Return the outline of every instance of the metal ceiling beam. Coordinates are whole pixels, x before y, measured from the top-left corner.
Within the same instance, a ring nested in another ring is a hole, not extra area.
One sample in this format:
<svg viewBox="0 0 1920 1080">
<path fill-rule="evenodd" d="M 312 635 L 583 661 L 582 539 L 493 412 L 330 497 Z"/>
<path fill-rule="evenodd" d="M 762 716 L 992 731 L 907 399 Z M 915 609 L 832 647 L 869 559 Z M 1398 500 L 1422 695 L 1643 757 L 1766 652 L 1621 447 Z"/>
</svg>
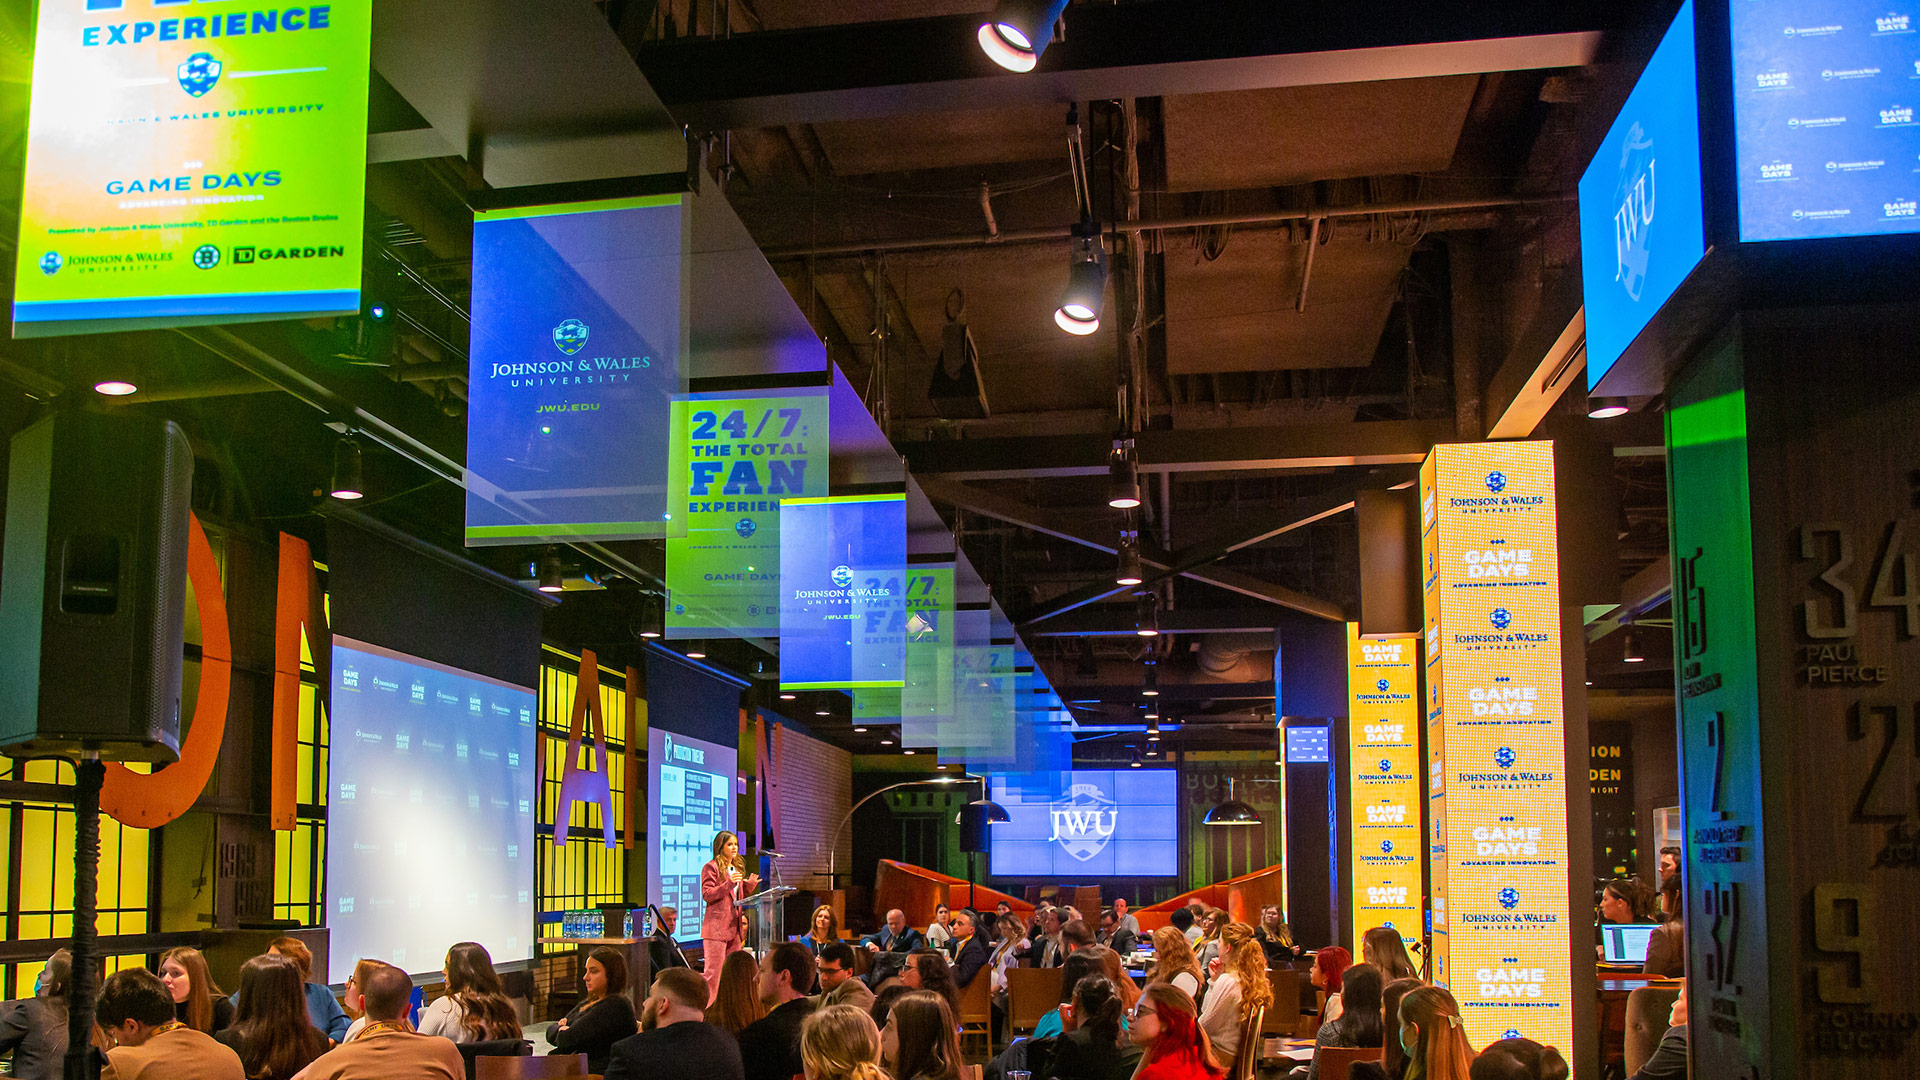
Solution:
<svg viewBox="0 0 1920 1080">
<path fill-rule="evenodd" d="M 1297 503 L 1304 509 L 1291 515 L 1286 511 L 1261 519 L 1249 529 L 1237 531 L 1234 538 L 1216 537 L 1170 555 L 1143 553 L 1142 564 L 1156 572 L 1151 581 L 1177 574 L 1245 596 L 1334 621 L 1344 621 L 1347 613 L 1339 605 L 1233 570 L 1207 565 L 1229 553 L 1341 511 L 1327 507 L 1339 497 L 1317 497 Z M 916 476 L 926 497 L 1110 554 L 1117 554 L 1117 536 L 1085 532 L 1075 520 L 1017 500 L 948 480 Z M 1096 585 L 1088 589 L 1099 594 L 1071 606 L 1076 607 L 1135 588 L 1115 585 Z M 1346 497 L 1346 507 L 1352 506 L 1351 496 Z"/>
<path fill-rule="evenodd" d="M 985 57 L 976 42 L 979 14 L 652 42 L 635 51 L 640 67 L 675 119 L 699 129 L 770 127 L 921 113 L 1489 72 L 1583 66 L 1593 58 L 1602 31 L 1617 22 L 1617 13 L 1592 0 L 1560 4 L 1496 5 L 1467 0 L 1396 0 L 1366 5 L 1277 5 L 1268 0 L 1163 0 L 1155 3 L 1075 5 L 1066 10 L 1063 33 L 1048 49 L 1040 71 L 1022 75 L 1005 72 Z"/>
<path fill-rule="evenodd" d="M 1352 423 L 1245 428 L 1149 430 L 1134 436 L 1141 472 L 1189 472 L 1298 469 L 1361 465 L 1418 464 L 1435 444 L 1454 439 L 1452 420 L 1401 420 Z M 916 478 L 960 481 L 1105 475 L 1113 442 L 1109 435 L 1081 434 L 908 442 L 900 448 Z"/>
<path fill-rule="evenodd" d="M 1212 700 L 1273 699 L 1274 683 L 1270 680 L 1250 682 L 1161 682 L 1158 702 L 1188 702 Z M 1146 702 L 1154 700 L 1139 697 L 1140 684 L 1087 684 L 1055 687 L 1064 701 L 1071 705 L 1098 702 L 1113 704 Z"/>
<path fill-rule="evenodd" d="M 1277 617 L 1280 609 L 1268 605 L 1259 607 L 1225 608 L 1179 608 L 1161 612 L 1158 622 L 1161 633 L 1197 634 L 1269 633 L 1285 620 Z M 1030 637 L 1135 637 L 1131 611 L 1110 607 L 1096 610 L 1082 609 L 1048 619 L 1044 624 L 1022 627 L 1023 634 Z"/>
<path fill-rule="evenodd" d="M 1622 597 L 1620 605 L 1586 627 L 1587 641 L 1591 644 L 1633 623 L 1636 619 L 1672 599 L 1673 575 L 1670 555 L 1663 554 L 1622 585 Z"/>
</svg>

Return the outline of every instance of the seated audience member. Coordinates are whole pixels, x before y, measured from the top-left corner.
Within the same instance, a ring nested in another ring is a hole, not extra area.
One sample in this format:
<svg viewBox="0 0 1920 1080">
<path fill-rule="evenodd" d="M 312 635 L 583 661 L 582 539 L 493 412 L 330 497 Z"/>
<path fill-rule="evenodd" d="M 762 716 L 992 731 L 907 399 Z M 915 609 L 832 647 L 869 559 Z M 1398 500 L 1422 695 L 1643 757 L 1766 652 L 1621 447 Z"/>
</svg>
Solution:
<svg viewBox="0 0 1920 1080">
<path fill-rule="evenodd" d="M 823 1008 L 808 1016 L 801 1029 L 800 1052 L 804 1080 L 890 1080 L 881 1065 L 881 1036 L 878 1028 L 869 1016 L 850 1006 L 841 1005 Z"/>
<path fill-rule="evenodd" d="M 875 993 L 873 1004 L 869 1011 L 870 1016 L 878 1027 L 885 1027 L 892 1006 L 901 996 L 914 991 L 896 979 Z"/>
<path fill-rule="evenodd" d="M 1350 1070 L 1350 1080 L 1402 1080 L 1407 1070 L 1408 1058 L 1398 1036 L 1400 1030 L 1399 1005 L 1406 994 L 1423 985 L 1418 979 L 1409 978 L 1396 980 L 1386 985 L 1382 993 L 1382 1009 L 1383 1055 L 1381 1060 L 1354 1062 Z"/>
<path fill-rule="evenodd" d="M 1069 957 L 1062 968 L 1059 1004 L 1042 1016 L 1033 1029 L 1032 1036 L 1035 1040 L 1060 1035 L 1065 1029 L 1063 1013 L 1068 1009 L 1074 987 L 1083 979 L 1096 976 L 1105 977 L 1106 969 L 1103 954 L 1112 951 L 1100 946 L 1082 950 Z"/>
<path fill-rule="evenodd" d="M 991 974 L 991 993 L 996 1005 L 1002 1009 L 1006 1008 L 1007 982 L 1006 969 L 1018 965 L 1020 953 L 1026 942 L 1017 919 L 1009 914 L 998 919 L 998 938 L 992 948 L 989 959 Z"/>
<path fill-rule="evenodd" d="M 67 1044 L 67 1016 L 71 969 L 70 953 L 63 949 L 52 954 L 37 977 L 32 997 L 11 1005 L 0 1019 L 0 1054 L 11 1052 L 11 1075 L 19 1080 L 62 1080 Z"/>
<path fill-rule="evenodd" d="M 1474 1053 L 1465 1036 L 1458 1004 L 1448 990 L 1434 986 L 1421 986 L 1405 994 L 1399 1005 L 1399 1039 L 1409 1059 L 1405 1080 L 1468 1080 Z"/>
<path fill-rule="evenodd" d="M 1195 926 L 1195 917 L 1192 908 L 1183 906 L 1172 911 L 1169 915 L 1169 922 L 1172 927 L 1181 933 L 1190 946 L 1199 940 L 1200 935 Z"/>
<path fill-rule="evenodd" d="M 918 931 L 908 926 L 904 913 L 897 908 L 887 912 L 885 926 L 879 931 L 860 940 L 862 945 L 871 953 L 908 953 L 925 946 L 925 937 Z"/>
<path fill-rule="evenodd" d="M 928 947 L 944 950 L 948 950 L 948 944 L 953 939 L 952 926 L 952 913 L 948 904 L 942 903 L 936 906 L 934 919 L 923 935 L 925 942 Z"/>
<path fill-rule="evenodd" d="M 1222 1080 L 1226 1072 L 1216 1060 L 1198 1023 L 1195 1004 L 1189 995 L 1168 983 L 1156 981 L 1146 987 L 1132 1014 L 1129 1036 L 1133 1044 L 1143 1048 L 1143 1058 L 1132 1080 Z"/>
<path fill-rule="evenodd" d="M 245 1080 L 245 1071 L 237 1053 L 175 1017 L 175 1002 L 158 977 L 143 969 L 121 970 L 106 980 L 96 1002 L 96 1020 L 115 1045 L 106 1052 L 107 1064 L 100 1074 L 103 1080 Z"/>
<path fill-rule="evenodd" d="M 1659 878 L 1663 881 L 1668 877 L 1675 877 L 1680 876 L 1683 853 L 1681 848 L 1677 846 L 1664 846 L 1659 850 L 1657 869 Z"/>
<path fill-rule="evenodd" d="M 1122 998 L 1111 980 L 1100 976 L 1087 976 L 1074 985 L 1070 1005 L 1062 1011 L 1065 1033 L 1031 1049 L 1029 1061 L 1032 1074 L 1056 1080 L 1128 1080 L 1138 1066 L 1142 1050 L 1127 1038 Z"/>
<path fill-rule="evenodd" d="M 1040 936 L 1033 946 L 1036 950 L 1034 966 L 1043 968 L 1058 967 L 1064 962 L 1067 950 L 1062 940 L 1062 933 L 1066 921 L 1060 908 L 1048 907 L 1040 914 L 1039 923 Z"/>
<path fill-rule="evenodd" d="M 882 1061 L 896 1080 L 959 1080 L 966 1064 L 959 1048 L 956 1016 L 943 997 L 925 991 L 915 991 L 901 997 L 890 1011 L 888 1024 L 881 1032 Z"/>
<path fill-rule="evenodd" d="M 788 941 L 772 949 L 760 974 L 760 999 L 768 1009 L 766 1015 L 738 1033 L 739 1044 L 748 1080 L 786 1080 L 803 1071 L 799 1048 L 802 1025 L 814 1009 L 805 992 L 814 984 L 816 973 L 814 958 L 803 946 Z M 938 953 L 931 953 L 937 962 L 944 964 Z"/>
<path fill-rule="evenodd" d="M 1122 1003 L 1122 1027 L 1126 1025 L 1125 1014 L 1130 1012 L 1140 995 L 1140 989 L 1126 969 L 1124 961 L 1119 953 L 1111 949 L 1095 950 L 1102 960 L 1108 980 L 1113 983 Z"/>
<path fill-rule="evenodd" d="M 1657 922 L 1654 892 L 1637 877 L 1610 880 L 1603 890 L 1599 906 L 1602 923 L 1627 924 L 1641 924 Z"/>
<path fill-rule="evenodd" d="M 304 987 L 297 967 L 284 957 L 271 953 L 249 959 L 241 968 L 234 1023 L 215 1037 L 239 1054 L 247 1076 L 253 1080 L 289 1080 L 328 1049 L 328 1039 L 312 1026 L 306 1010 Z"/>
<path fill-rule="evenodd" d="M 817 960 L 817 968 L 820 993 L 814 996 L 816 1008 L 837 1005 L 849 1005 L 866 1012 L 871 1009 L 874 999 L 873 991 L 861 980 L 854 976 L 855 953 L 851 946 L 843 942 L 836 942 L 820 950 Z"/>
<path fill-rule="evenodd" d="M 309 1016 L 315 1028 L 335 1044 L 344 1038 L 349 1022 L 339 1003 L 326 985 L 313 981 L 311 950 L 301 941 L 291 936 L 281 936 L 269 943 L 269 951 L 292 961 L 301 972 Z"/>
<path fill-rule="evenodd" d="M 1169 926 L 1157 929 L 1153 934 L 1155 954 L 1154 980 L 1169 982 L 1193 998 L 1198 996 L 1201 984 L 1201 971 L 1188 940 L 1179 927 Z M 1188 909 L 1176 909 L 1176 916 Z"/>
<path fill-rule="evenodd" d="M 1669 1027 L 1655 1051 L 1630 1080 L 1685 1080 L 1688 1076 L 1688 1001 L 1686 988 L 1683 983 L 1670 1013 Z"/>
<path fill-rule="evenodd" d="M 521 1038 L 522 1031 L 516 1010 L 506 995 L 485 948 L 476 942 L 460 942 L 451 947 L 445 957 L 442 970 L 446 992 L 421 1012 L 417 1029 L 423 1034 L 444 1036 L 457 1043 Z"/>
<path fill-rule="evenodd" d="M 1362 937 L 1362 962 L 1370 964 L 1379 970 L 1384 981 L 1390 982 L 1401 978 L 1419 978 L 1419 972 L 1412 959 L 1398 930 L 1390 927 L 1380 926 L 1369 929 Z"/>
<path fill-rule="evenodd" d="M 1111 908 L 1115 917 L 1115 930 L 1131 933 L 1137 939 L 1142 932 L 1136 916 L 1130 913 L 1128 902 L 1123 898 L 1116 898 Z"/>
<path fill-rule="evenodd" d="M 1319 1080 L 1319 1047 L 1371 1047 L 1383 1045 L 1382 982 L 1380 970 L 1367 962 L 1349 967 L 1342 975 L 1343 1012 L 1338 1019 L 1321 1025 L 1316 1035 L 1316 1055 L 1307 1067 L 1293 1069 L 1293 1076 Z"/>
<path fill-rule="evenodd" d="M 1317 951 L 1309 980 L 1311 984 L 1325 995 L 1318 1020 L 1323 1024 L 1338 1018 L 1342 1008 L 1341 994 L 1343 972 L 1351 965 L 1351 956 L 1345 949 L 1337 946 L 1330 946 Z"/>
<path fill-rule="evenodd" d="M 764 1016 L 767 1010 L 760 1000 L 760 967 L 751 951 L 742 949 L 729 954 L 723 964 L 719 983 L 707 1011 L 707 1021 L 735 1035 Z"/>
<path fill-rule="evenodd" d="M 1660 893 L 1660 908 L 1664 921 L 1650 933 L 1642 973 L 1669 978 L 1679 978 L 1685 974 L 1686 932 L 1684 924 L 1684 901 L 1679 876 L 1671 875 L 1662 881 Z"/>
<path fill-rule="evenodd" d="M 345 983 L 343 994 L 345 1006 L 360 1015 L 350 1023 L 342 1042 L 348 1041 L 368 1024 L 362 988 L 368 975 L 373 968 L 386 965 L 381 961 L 363 958 L 359 960 Z"/>
<path fill-rule="evenodd" d="M 159 979 L 175 1003 L 175 1018 L 197 1031 L 211 1035 L 227 1027 L 233 1019 L 233 1003 L 212 980 L 205 959 L 198 949 L 179 946 L 164 953 L 158 970 Z"/>
<path fill-rule="evenodd" d="M 931 949 L 919 949 L 909 956 L 907 964 L 901 971 L 900 980 L 908 989 L 934 992 L 946 999 L 950 1007 L 957 1015 L 960 995 L 951 964 L 941 952 Z"/>
<path fill-rule="evenodd" d="M 638 1027 L 631 1002 L 626 996 L 627 965 L 620 951 L 601 945 L 588 954 L 583 977 L 586 998 L 569 1012 L 565 1018 L 549 1027 L 547 1037 L 554 1054 L 586 1054 L 589 1073 L 604 1073 L 612 1045 L 634 1034 Z"/>
<path fill-rule="evenodd" d="M 1214 960 L 1222 954 L 1220 936 L 1230 921 L 1225 910 L 1209 909 L 1202 919 L 1203 933 L 1199 942 L 1195 944 L 1195 954 L 1205 979 Z"/>
<path fill-rule="evenodd" d="M 1083 920 L 1076 918 L 1063 923 L 1059 936 L 1062 952 L 1062 960 L 1076 951 L 1096 944 L 1092 930 Z"/>
<path fill-rule="evenodd" d="M 824 948 L 839 941 L 838 920 L 832 907 L 828 905 L 820 905 L 811 913 L 808 933 L 796 940 L 805 945 L 817 958 Z"/>
<path fill-rule="evenodd" d="M 953 977 L 957 986 L 965 989 L 989 963 L 990 954 L 981 934 L 976 931 L 974 912 L 964 909 L 954 914 L 951 925 L 951 937 L 949 951 L 953 965 Z"/>
<path fill-rule="evenodd" d="M 1258 1009 L 1272 1006 L 1274 989 L 1268 979 L 1264 948 L 1254 939 L 1252 926 L 1232 921 L 1222 931 L 1219 944 L 1222 953 L 1215 961 L 1216 973 L 1210 983 L 1200 1018 L 1218 1060 L 1224 1064 L 1231 1062 L 1239 1052 L 1243 1027 Z"/>
<path fill-rule="evenodd" d="M 649 962 L 653 971 L 658 972 L 675 967 L 691 968 L 678 943 L 673 936 L 677 922 L 677 908 L 668 906 L 658 908 L 654 931 L 648 941 Z"/>
<path fill-rule="evenodd" d="M 294 1080 L 465 1080 L 466 1072 L 460 1052 L 450 1040 L 440 1036 L 427 1036 L 414 1031 L 409 1020 L 413 983 L 406 971 L 381 963 L 364 973 L 361 990 L 369 1023 L 350 1040 L 320 1056 L 297 1075 Z"/>
<path fill-rule="evenodd" d="M 1292 939 L 1289 927 L 1279 905 L 1264 905 L 1261 909 L 1261 922 L 1254 932 L 1268 958 L 1268 966 L 1272 968 L 1299 957 L 1304 952 Z"/>
<path fill-rule="evenodd" d="M 703 1020 L 708 991 L 704 978 L 687 968 L 669 968 L 656 977 L 639 1015 L 640 1032 L 615 1043 L 611 1049 L 604 1080 L 653 1080 L 658 1077 L 673 1077 L 679 1080 L 744 1080 L 744 1068 L 737 1041 L 731 1034 Z"/>
<path fill-rule="evenodd" d="M 1568 1080 L 1571 1072 L 1569 1065 L 1557 1049 L 1523 1038 L 1507 1038 L 1491 1044 L 1474 1057 L 1469 1070 L 1470 1080 Z"/>
</svg>

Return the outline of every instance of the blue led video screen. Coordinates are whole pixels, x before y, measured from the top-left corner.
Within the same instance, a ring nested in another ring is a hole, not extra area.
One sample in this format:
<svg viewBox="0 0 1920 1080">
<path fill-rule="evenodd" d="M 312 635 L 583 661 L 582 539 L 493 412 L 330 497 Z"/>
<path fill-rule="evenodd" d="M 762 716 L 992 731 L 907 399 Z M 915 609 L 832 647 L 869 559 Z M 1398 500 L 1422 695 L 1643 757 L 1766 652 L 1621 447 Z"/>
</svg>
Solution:
<svg viewBox="0 0 1920 1080">
<path fill-rule="evenodd" d="M 1178 778 L 1174 769 L 1125 769 L 1105 771 L 1086 770 L 992 776 L 990 797 L 1007 810 L 1011 820 L 992 827 L 989 854 L 992 874 L 1005 877 L 1051 877 L 1065 882 L 1105 876 L 1170 877 L 1178 874 Z"/>
<path fill-rule="evenodd" d="M 1588 386 L 1595 387 L 1705 254 L 1693 5 L 1689 0 L 1680 9 L 1577 185 L 1586 330 Z"/>
<path fill-rule="evenodd" d="M 1877 0 L 1738 0 L 1730 6 L 1738 178 L 1739 231 L 1743 242 L 1920 232 L 1920 124 L 1916 124 L 1916 106 L 1920 106 L 1920 30 L 1910 9 Z"/>
<path fill-rule="evenodd" d="M 527 960 L 532 955 L 534 906 L 535 691 L 334 635 L 326 885 L 331 943 L 326 981 L 342 982 L 360 958 L 378 958 L 417 973 L 438 971 L 449 943 L 468 939 L 483 944 L 496 962 Z"/>
</svg>

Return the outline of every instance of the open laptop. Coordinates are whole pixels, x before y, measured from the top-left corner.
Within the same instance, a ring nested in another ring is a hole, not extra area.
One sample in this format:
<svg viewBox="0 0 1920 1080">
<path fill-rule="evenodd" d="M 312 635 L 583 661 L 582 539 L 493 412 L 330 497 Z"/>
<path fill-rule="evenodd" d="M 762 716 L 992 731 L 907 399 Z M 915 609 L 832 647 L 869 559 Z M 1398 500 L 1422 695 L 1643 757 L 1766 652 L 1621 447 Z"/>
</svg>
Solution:
<svg viewBox="0 0 1920 1080">
<path fill-rule="evenodd" d="M 1650 936 L 1656 928 L 1656 924 L 1607 924 L 1602 926 L 1603 963 L 1610 965 L 1640 967 L 1644 964 Z"/>
</svg>

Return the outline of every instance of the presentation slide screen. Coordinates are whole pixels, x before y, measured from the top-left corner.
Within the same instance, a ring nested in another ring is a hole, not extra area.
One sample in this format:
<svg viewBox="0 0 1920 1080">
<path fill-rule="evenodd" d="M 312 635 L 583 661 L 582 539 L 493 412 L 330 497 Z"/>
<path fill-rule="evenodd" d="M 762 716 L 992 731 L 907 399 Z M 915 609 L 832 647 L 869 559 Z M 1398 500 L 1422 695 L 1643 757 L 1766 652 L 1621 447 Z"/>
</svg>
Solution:
<svg viewBox="0 0 1920 1080">
<path fill-rule="evenodd" d="M 1588 385 L 1595 387 L 1703 256 L 1705 249 L 1693 3 L 1683 4 L 1578 183 L 1583 296 L 1585 307 Z"/>
<path fill-rule="evenodd" d="M 535 691 L 338 636 L 334 636 L 327 835 L 329 958 L 328 982 L 342 983 L 360 958 L 380 959 L 413 972 L 437 972 L 451 943 L 468 940 L 482 943 L 496 962 L 530 959 L 534 924 Z"/>
<path fill-rule="evenodd" d="M 785 690 L 832 689 L 902 689 L 904 680 L 907 610 L 904 583 L 906 567 L 906 513 L 903 493 L 784 499 L 780 505 L 781 532 L 780 685 Z"/>
<path fill-rule="evenodd" d="M 1738 178 L 1737 187 L 1740 237 L 1748 241 L 1920 232 L 1920 130 L 1915 110 L 1920 104 L 1920 39 L 1912 10 L 1876 0 L 1804 0 L 1761 2 L 1742 1 L 1730 4 Z"/>
<path fill-rule="evenodd" d="M 467 461 L 466 542 L 470 547 L 565 539 L 652 539 L 685 534 L 685 520 L 669 497 L 671 420 L 674 398 L 685 390 L 689 301 L 686 286 L 691 218 L 683 197 L 672 195 L 511 209 L 477 214 L 474 224 Z"/>
<path fill-rule="evenodd" d="M 15 279 L 13 336 L 28 337 L 353 313 L 360 307 L 371 0 L 341 0 L 313 6 L 182 4 L 174 0 L 46 0 L 39 4 Z"/>
<path fill-rule="evenodd" d="M 992 799 L 1007 810 L 1011 821 L 992 826 L 989 855 L 992 874 L 1008 877 L 1053 877 L 1064 881 L 1103 876 L 1175 876 L 1178 872 L 1178 781 L 1173 769 L 1126 769 L 1107 771 L 1091 770 L 992 776 Z"/>
<path fill-rule="evenodd" d="M 652 727 L 648 732 L 648 784 L 653 796 L 648 813 L 647 881 L 649 902 L 677 909 L 676 939 L 686 943 L 700 939 L 705 904 L 700 891 L 701 870 L 713 857 L 712 843 L 717 832 L 736 829 L 734 804 L 737 750 Z"/>
</svg>

